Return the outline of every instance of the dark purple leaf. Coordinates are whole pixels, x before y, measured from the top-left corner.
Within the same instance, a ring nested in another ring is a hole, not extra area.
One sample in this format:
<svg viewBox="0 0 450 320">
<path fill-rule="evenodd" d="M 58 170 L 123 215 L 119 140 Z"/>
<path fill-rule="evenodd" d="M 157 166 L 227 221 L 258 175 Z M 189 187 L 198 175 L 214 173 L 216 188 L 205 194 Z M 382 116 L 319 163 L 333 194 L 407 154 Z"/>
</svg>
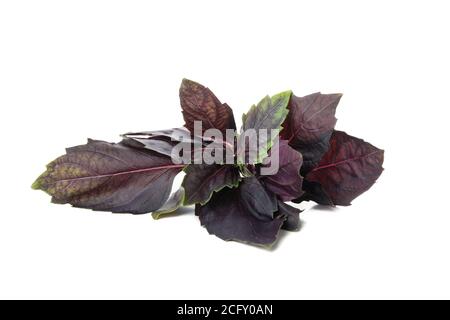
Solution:
<svg viewBox="0 0 450 320">
<path fill-rule="evenodd" d="M 213 128 L 218 129 L 224 134 L 226 129 L 236 129 L 233 113 L 230 107 L 226 104 L 222 104 L 212 92 L 211 90 L 198 83 L 187 79 L 183 79 L 179 92 L 181 105 L 186 128 L 188 128 L 193 134 L 194 130 L 194 121 L 202 121 L 202 125 L 203 133 L 205 130 Z"/>
<path fill-rule="evenodd" d="M 302 165 L 302 155 L 298 152 L 288 145 L 287 141 L 283 140 L 279 140 L 278 147 L 272 148 L 269 154 L 272 155 L 273 150 L 278 150 L 279 154 L 279 164 L 278 169 L 274 164 L 275 171 L 270 172 L 266 175 L 261 175 L 260 178 L 264 183 L 265 187 L 270 191 L 275 194 L 283 201 L 290 201 L 301 196 L 302 192 L 302 183 L 303 179 L 300 174 L 300 169 Z M 268 163 L 261 165 L 268 170 L 273 166 L 270 160 Z"/>
<path fill-rule="evenodd" d="M 241 201 L 247 209 L 247 211 L 251 214 L 256 218 L 263 221 L 268 221 L 273 220 L 274 216 L 274 212 L 277 211 L 277 200 L 276 195 L 267 192 L 264 187 L 256 177 L 248 177 L 243 180 L 240 186 Z"/>
<path fill-rule="evenodd" d="M 185 205 L 199 203 L 204 204 L 208 202 L 214 192 L 217 192 L 225 187 L 235 187 L 239 184 L 240 178 L 238 169 L 232 165 L 224 165 L 214 164 L 210 165 L 204 164 L 194 164 L 186 167 L 185 171 L 186 175 L 182 184 L 185 190 Z"/>
<path fill-rule="evenodd" d="M 315 167 L 329 147 L 329 139 L 336 124 L 335 111 L 342 95 L 340 94 L 327 94 L 316 93 L 303 97 L 297 97 L 293 94 L 289 103 L 289 113 L 283 125 L 284 128 L 280 134 L 282 138 L 288 140 L 290 145 L 303 154 L 303 166 L 301 172 L 305 174 Z"/>
<path fill-rule="evenodd" d="M 300 227 L 300 221 L 299 214 L 301 211 L 300 209 L 296 208 L 285 203 L 279 200 L 278 201 L 278 210 L 275 216 L 285 217 L 286 220 L 284 222 L 282 226 L 282 229 L 290 231 L 298 231 Z"/>
<path fill-rule="evenodd" d="M 303 188 L 304 192 L 302 196 L 296 199 L 291 200 L 296 203 L 300 203 L 304 201 L 313 201 L 319 204 L 331 206 L 335 206 L 329 195 L 324 191 L 319 183 L 315 182 L 311 182 L 305 179 L 304 178 L 303 184 Z"/>
<path fill-rule="evenodd" d="M 174 165 L 170 158 L 159 154 L 129 147 L 121 143 L 117 144 L 93 140 L 88 140 L 87 144 L 66 149 L 66 154 L 49 163 L 46 170 L 35 182 L 32 187 L 36 189 L 40 189 L 50 194 L 54 203 L 69 203 L 76 207 L 87 208 L 95 210 L 123 213 L 146 213 L 159 209 L 165 202 L 169 196 L 173 180 L 177 173 L 181 171 L 184 165 Z"/>
<path fill-rule="evenodd" d="M 310 198 L 319 203 L 328 205 L 330 202 L 336 205 L 350 205 L 352 200 L 370 188 L 375 182 L 381 174 L 383 170 L 382 166 L 384 157 L 384 151 L 379 149 L 368 143 L 360 139 L 348 135 L 344 132 L 338 131 L 334 131 L 330 140 L 330 148 L 320 161 L 319 165 L 308 173 L 305 179 L 313 185 L 306 185 L 311 188 L 306 190 Z"/>
<path fill-rule="evenodd" d="M 241 187 L 245 186 L 248 178 L 245 178 L 238 188 L 226 188 L 214 194 L 210 201 L 204 206 L 196 204 L 196 213 L 199 217 L 202 225 L 205 226 L 209 233 L 227 241 L 232 240 L 259 245 L 270 246 L 276 241 L 280 229 L 285 219 L 284 215 L 276 217 L 272 220 L 266 219 L 274 213 L 274 207 L 273 200 L 265 194 L 264 190 L 252 195 L 252 198 L 248 199 L 251 194 Z M 250 186 L 249 190 L 255 187 Z M 250 206 L 259 203 L 253 207 Z"/>
</svg>

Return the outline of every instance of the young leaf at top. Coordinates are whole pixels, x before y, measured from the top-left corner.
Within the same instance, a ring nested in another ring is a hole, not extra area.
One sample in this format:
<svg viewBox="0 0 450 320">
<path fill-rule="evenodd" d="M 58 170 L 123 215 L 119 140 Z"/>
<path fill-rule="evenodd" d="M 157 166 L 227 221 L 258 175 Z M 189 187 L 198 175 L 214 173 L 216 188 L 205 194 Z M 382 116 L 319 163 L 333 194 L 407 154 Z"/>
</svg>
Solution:
<svg viewBox="0 0 450 320">
<path fill-rule="evenodd" d="M 321 204 L 329 204 L 330 202 L 336 205 L 350 205 L 352 200 L 370 188 L 375 182 L 381 174 L 383 170 L 382 166 L 384 158 L 384 151 L 377 148 L 361 139 L 356 138 L 339 131 L 334 131 L 330 140 L 330 148 L 322 158 L 318 166 L 309 172 L 304 179 L 310 183 L 305 185 L 311 189 L 306 189 L 306 196 Z"/>
<path fill-rule="evenodd" d="M 206 204 L 210 199 L 213 193 L 217 192 L 225 187 L 229 187 L 232 188 L 238 186 L 240 179 L 239 171 L 234 165 L 222 165 L 214 164 L 210 165 L 206 164 L 197 164 L 186 166 L 185 172 L 186 174 L 182 184 L 185 190 L 185 199 L 184 204 L 186 205 L 199 203 L 202 204 Z"/>
<path fill-rule="evenodd" d="M 281 216 L 275 217 L 272 221 L 265 218 L 271 216 L 274 212 L 274 204 L 272 199 L 268 197 L 263 188 L 251 195 L 245 191 L 245 186 L 251 178 L 244 178 L 238 188 L 226 188 L 214 194 L 210 201 L 204 206 L 197 204 L 195 210 L 200 219 L 202 225 L 205 226 L 209 233 L 227 241 L 232 240 L 253 244 L 267 246 L 271 246 L 276 240 L 285 217 Z M 251 207 L 253 203 L 258 203 L 257 206 Z"/>
<path fill-rule="evenodd" d="M 181 106 L 186 128 L 190 130 L 193 134 L 194 130 L 194 121 L 202 121 L 202 125 L 203 133 L 205 130 L 213 128 L 218 129 L 225 135 L 225 129 L 236 129 L 233 113 L 230 107 L 226 104 L 222 104 L 217 97 L 213 94 L 211 90 L 198 83 L 187 79 L 183 79 L 182 82 L 179 93 Z"/>
<path fill-rule="evenodd" d="M 185 195 L 185 191 L 183 187 L 180 187 L 177 191 L 173 193 L 162 207 L 152 213 L 152 217 L 156 220 L 166 215 L 174 212 L 180 208 L 183 204 Z"/>
<path fill-rule="evenodd" d="M 243 123 L 241 130 L 243 134 L 249 129 L 254 129 L 256 133 L 258 142 L 258 148 L 255 161 L 249 161 L 253 164 L 261 163 L 263 159 L 267 157 L 267 153 L 273 145 L 275 138 L 279 135 L 271 136 L 271 130 L 281 130 L 281 126 L 285 119 L 288 113 L 287 106 L 292 93 L 291 91 L 287 91 L 275 95 L 271 98 L 267 96 L 261 100 L 258 104 L 251 107 L 248 113 L 243 115 L 242 119 Z M 248 154 L 256 150 L 249 150 L 246 144 L 246 136 L 241 134 L 238 142 L 241 147 L 241 151 L 238 155 L 238 158 L 241 163 L 248 163 Z M 260 134 L 260 130 L 267 130 L 267 135 L 262 135 Z"/>
<path fill-rule="evenodd" d="M 268 190 L 275 194 L 283 201 L 290 201 L 299 197 L 302 195 L 302 185 L 303 179 L 299 172 L 302 165 L 302 155 L 291 147 L 288 144 L 286 140 L 279 140 L 278 150 L 279 154 L 278 161 L 279 162 L 278 166 L 273 166 L 279 170 L 276 172 L 270 172 L 272 164 L 268 161 L 260 167 L 266 167 L 269 171 L 264 175 L 258 176 Z M 271 154 L 273 150 L 278 148 L 275 148 L 270 150 L 269 154 Z M 272 159 L 269 157 L 265 159 Z"/>
<path fill-rule="evenodd" d="M 291 146 L 302 153 L 303 157 L 303 161 L 302 174 L 304 175 L 317 165 L 320 160 L 329 147 L 329 140 L 336 124 L 335 111 L 342 95 L 340 94 L 327 94 L 316 93 L 303 97 L 292 96 L 289 103 L 289 113 L 283 125 L 284 128 L 280 134 L 281 138 L 288 140 Z"/>
<path fill-rule="evenodd" d="M 87 144 L 66 149 L 66 154 L 47 165 L 47 170 L 31 185 L 35 189 L 41 189 L 52 196 L 52 202 L 61 204 L 69 203 L 76 207 L 87 208 L 102 211 L 109 211 L 117 213 L 146 213 L 159 209 L 165 202 L 169 196 L 174 178 L 182 169 L 185 165 L 174 165 L 170 158 L 159 154 L 129 147 L 121 143 L 117 144 L 94 140 L 88 140 Z"/>
</svg>

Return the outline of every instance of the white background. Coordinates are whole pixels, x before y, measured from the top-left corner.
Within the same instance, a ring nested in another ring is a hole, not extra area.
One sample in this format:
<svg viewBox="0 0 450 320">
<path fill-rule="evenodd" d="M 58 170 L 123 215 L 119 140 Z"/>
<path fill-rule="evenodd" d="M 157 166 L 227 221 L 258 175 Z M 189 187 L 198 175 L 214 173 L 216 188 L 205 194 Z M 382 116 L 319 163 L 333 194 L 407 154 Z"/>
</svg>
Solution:
<svg viewBox="0 0 450 320">
<path fill-rule="evenodd" d="M 450 298 L 449 136 L 450 12 L 447 1 L 169 1 L 0 1 L 0 101 L 1 123 L 0 298 L 401 298 Z M 46 193 L 31 190 L 31 184 L 49 161 L 64 153 L 66 147 L 85 143 L 87 137 L 117 142 L 120 133 L 132 130 L 154 130 L 179 126 L 183 123 L 178 100 L 178 88 L 183 76 L 205 84 L 233 108 L 239 124 L 241 114 L 265 95 L 291 89 L 299 96 L 318 91 L 344 93 L 337 112 L 337 128 L 364 139 L 385 150 L 385 171 L 374 187 L 355 201 L 352 206 L 326 210 L 305 203 L 300 232 L 284 234 L 275 250 L 269 251 L 222 240 L 209 235 L 192 213 L 156 221 L 149 216 L 113 215 L 51 204 Z"/>
</svg>

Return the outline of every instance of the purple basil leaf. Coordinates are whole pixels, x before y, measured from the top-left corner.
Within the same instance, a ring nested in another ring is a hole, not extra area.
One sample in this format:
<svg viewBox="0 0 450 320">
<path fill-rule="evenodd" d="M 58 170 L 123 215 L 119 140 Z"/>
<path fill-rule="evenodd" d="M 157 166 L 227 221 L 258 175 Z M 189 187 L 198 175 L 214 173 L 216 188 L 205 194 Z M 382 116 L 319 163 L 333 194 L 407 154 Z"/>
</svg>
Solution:
<svg viewBox="0 0 450 320">
<path fill-rule="evenodd" d="M 302 185 L 303 179 L 299 172 L 302 165 L 302 155 L 297 151 L 288 145 L 287 141 L 283 140 L 279 140 L 278 146 L 279 158 L 279 164 L 278 168 L 274 165 L 275 170 L 278 169 L 278 171 L 270 172 L 266 175 L 261 175 L 260 178 L 264 183 L 266 188 L 275 194 L 283 201 L 290 201 L 299 197 L 302 195 Z M 271 167 L 271 161 L 261 166 L 267 169 Z M 268 153 L 271 154 L 273 150 L 278 150 L 274 148 Z"/>
<path fill-rule="evenodd" d="M 315 182 L 311 182 L 305 179 L 303 182 L 303 188 L 304 192 L 302 196 L 296 199 L 291 200 L 296 203 L 300 203 L 304 201 L 313 201 L 319 204 L 331 206 L 335 206 L 329 195 L 324 191 L 319 183 Z"/>
<path fill-rule="evenodd" d="M 307 192 L 313 195 L 318 203 L 325 204 L 330 201 L 335 205 L 350 205 L 353 200 L 372 186 L 381 174 L 383 170 L 382 166 L 384 158 L 384 151 L 377 148 L 361 139 L 356 138 L 339 131 L 334 131 L 330 140 L 330 147 L 316 168 L 309 172 L 305 179 L 309 182 L 314 183 L 315 190 L 307 190 Z M 318 184 L 321 188 L 316 188 Z"/>
<path fill-rule="evenodd" d="M 193 134 L 194 130 L 194 121 L 202 121 L 202 134 L 205 130 L 213 128 L 218 129 L 224 134 L 226 129 L 236 129 L 233 113 L 230 107 L 226 104 L 222 104 L 212 92 L 211 90 L 198 83 L 187 79 L 183 79 L 179 93 L 183 116 L 186 124 L 185 125 Z"/>
<path fill-rule="evenodd" d="M 232 165 L 224 165 L 214 164 L 210 165 L 204 164 L 194 164 L 186 167 L 185 171 L 186 175 L 182 184 L 185 190 L 185 203 L 186 205 L 199 203 L 204 204 L 208 202 L 214 192 L 217 192 L 225 187 L 235 187 L 239 184 L 240 178 L 238 169 Z"/>
<path fill-rule="evenodd" d="M 117 144 L 94 140 L 88 140 L 87 144 L 66 149 L 66 154 L 48 164 L 47 169 L 33 184 L 33 189 L 41 189 L 52 196 L 52 202 L 61 204 L 69 203 L 76 207 L 87 208 L 95 210 L 122 213 L 146 213 L 159 209 L 169 197 L 174 177 L 185 166 L 173 164 L 170 158 L 159 154 L 129 147 L 121 143 Z"/>
<path fill-rule="evenodd" d="M 256 216 L 264 217 L 273 214 L 273 202 L 267 203 L 266 207 L 258 206 L 258 209 L 263 210 L 256 215 L 248 207 L 248 203 L 253 201 L 246 200 L 247 192 L 241 193 L 241 187 L 231 189 L 227 187 L 218 193 L 215 193 L 209 202 L 203 206 L 196 204 L 196 213 L 199 217 L 202 225 L 205 226 L 209 233 L 227 241 L 234 240 L 247 243 L 267 246 L 271 246 L 276 240 L 285 217 L 280 216 L 268 221 L 257 218 Z M 260 197 L 265 202 L 265 197 L 259 194 L 255 194 L 256 199 Z"/>
<path fill-rule="evenodd" d="M 329 139 L 334 129 L 337 120 L 335 117 L 336 108 L 342 95 L 340 94 L 327 94 L 316 93 L 303 97 L 292 96 L 289 103 L 289 113 L 283 125 L 284 128 L 280 134 L 281 138 L 288 140 L 290 145 L 303 154 L 303 166 L 301 171 L 303 175 L 316 166 L 329 147 Z"/>
<path fill-rule="evenodd" d="M 281 125 L 285 120 L 288 113 L 287 107 L 292 93 L 291 91 L 285 91 L 271 97 L 267 96 L 261 100 L 258 104 L 251 107 L 247 114 L 243 114 L 242 119 L 241 135 L 239 136 L 238 145 L 241 147 L 237 155 L 238 159 L 238 163 L 245 164 L 257 164 L 262 162 L 266 157 L 273 144 L 278 136 L 278 131 L 276 136 L 271 135 L 271 130 L 281 130 Z M 257 145 L 249 145 L 248 140 L 245 134 L 250 129 L 255 130 L 257 141 Z M 261 135 L 261 131 L 267 130 L 265 135 Z M 254 159 L 250 159 L 249 155 L 253 155 Z M 253 150 L 256 146 L 257 150 Z"/>
<path fill-rule="evenodd" d="M 264 187 L 256 177 L 247 177 L 241 182 L 239 189 L 240 189 L 241 201 L 244 205 L 248 212 L 258 219 L 264 221 L 268 221 L 273 220 L 274 216 L 274 212 L 278 209 L 276 196 L 270 193 L 268 193 Z"/>
<path fill-rule="evenodd" d="M 299 213 L 302 211 L 299 209 L 294 207 L 287 204 L 282 201 L 278 200 L 278 210 L 275 216 L 279 216 L 287 218 L 286 219 L 282 225 L 282 229 L 290 231 L 298 231 L 300 227 L 300 222 Z"/>
<path fill-rule="evenodd" d="M 160 153 L 171 157 L 172 150 L 174 146 L 180 143 L 189 144 L 191 145 L 191 151 L 195 148 L 200 148 L 206 144 L 206 141 L 202 141 L 202 137 L 193 136 L 188 129 L 182 127 L 178 128 L 154 131 L 132 132 L 121 135 L 124 137 L 123 143 L 135 148 L 142 148 Z"/>
</svg>

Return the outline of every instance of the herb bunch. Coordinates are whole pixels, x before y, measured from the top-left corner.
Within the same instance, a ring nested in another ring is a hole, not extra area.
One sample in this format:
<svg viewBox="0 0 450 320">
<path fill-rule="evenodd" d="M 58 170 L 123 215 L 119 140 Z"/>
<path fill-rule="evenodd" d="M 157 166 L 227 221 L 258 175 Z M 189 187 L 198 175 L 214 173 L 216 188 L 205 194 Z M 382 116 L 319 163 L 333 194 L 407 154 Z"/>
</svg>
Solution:
<svg viewBox="0 0 450 320">
<path fill-rule="evenodd" d="M 299 209 L 285 202 L 314 201 L 322 205 L 334 206 L 339 205 L 347 206 L 358 196 L 369 189 L 382 173 L 383 151 L 364 141 L 334 129 L 337 120 L 335 116 L 336 109 L 342 95 L 316 93 L 303 97 L 297 97 L 290 91 L 264 98 L 243 115 L 241 133 L 249 129 L 279 130 L 279 137 L 258 137 L 260 146 L 257 157 L 251 161 L 238 155 L 238 151 L 233 149 L 233 162 L 217 162 L 212 164 L 193 162 L 174 162 L 171 157 L 174 146 L 180 143 L 195 147 L 183 159 L 194 159 L 198 150 L 207 150 L 213 143 L 216 147 L 218 142 L 204 133 L 209 129 L 218 129 L 225 135 L 228 130 L 237 130 L 232 109 L 225 103 L 221 103 L 211 90 L 195 82 L 183 79 L 180 89 L 180 102 L 185 123 L 183 127 L 167 130 L 126 133 L 118 144 L 89 139 L 87 144 L 66 149 L 66 154 L 49 163 L 45 172 L 33 183 L 32 188 L 42 190 L 51 195 L 53 203 L 64 204 L 68 203 L 75 207 L 118 213 L 142 214 L 151 212 L 155 219 L 171 214 L 183 206 L 195 205 L 195 213 L 209 232 L 224 240 L 232 240 L 266 246 L 274 244 L 281 229 L 293 231 L 299 229 Z M 261 174 L 262 169 L 270 167 L 270 154 L 276 150 L 279 156 L 279 169 L 268 175 Z M 183 170 L 185 176 L 180 188 L 172 193 L 174 177 Z M 194 135 L 195 121 L 201 121 L 203 131 Z M 236 133 L 233 140 L 246 144 L 242 135 Z M 230 147 L 223 141 L 219 141 L 225 149 Z"/>
</svg>

